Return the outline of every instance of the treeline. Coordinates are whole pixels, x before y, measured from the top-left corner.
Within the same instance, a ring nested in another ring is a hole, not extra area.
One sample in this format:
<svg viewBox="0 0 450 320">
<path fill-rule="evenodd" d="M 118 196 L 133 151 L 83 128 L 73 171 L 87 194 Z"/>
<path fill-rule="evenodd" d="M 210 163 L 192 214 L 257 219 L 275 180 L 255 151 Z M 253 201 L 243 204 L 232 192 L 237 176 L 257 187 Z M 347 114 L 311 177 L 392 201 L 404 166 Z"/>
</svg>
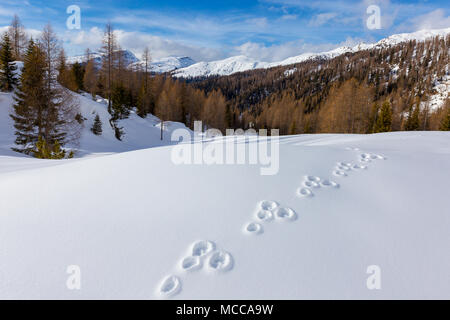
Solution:
<svg viewBox="0 0 450 320">
<path fill-rule="evenodd" d="M 189 80 L 194 86 L 207 92 L 220 88 L 230 105 L 231 112 L 240 114 L 240 121 L 232 124 L 237 127 L 278 128 L 282 134 L 336 132 L 334 133 L 368 133 L 379 132 L 375 125 L 382 111 L 382 105 L 386 102 L 390 104 L 391 124 L 388 131 L 409 130 L 448 130 L 445 121 L 449 114 L 448 101 L 438 110 L 431 110 L 429 99 L 435 92 L 435 83 L 449 81 L 449 59 L 450 35 L 444 38 L 438 37 L 422 42 L 412 41 L 395 46 L 378 48 L 347 54 L 331 59 L 317 59 L 289 66 L 249 71 L 227 76 L 196 80 Z M 287 73 L 288 69 L 294 72 Z"/>
</svg>

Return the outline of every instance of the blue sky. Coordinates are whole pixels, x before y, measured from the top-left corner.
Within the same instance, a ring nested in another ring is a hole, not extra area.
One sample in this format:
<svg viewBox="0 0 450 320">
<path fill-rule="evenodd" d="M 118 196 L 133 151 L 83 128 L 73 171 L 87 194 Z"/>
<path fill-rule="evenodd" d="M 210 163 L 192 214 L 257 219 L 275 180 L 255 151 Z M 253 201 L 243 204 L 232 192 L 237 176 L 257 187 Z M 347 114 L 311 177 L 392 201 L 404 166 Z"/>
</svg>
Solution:
<svg viewBox="0 0 450 320">
<path fill-rule="evenodd" d="M 450 27 L 450 6 L 448 0 L 320 0 L 316 1 L 304 0 L 242 0 L 208 1 L 203 0 L 189 1 L 184 0 L 144 1 L 113 1 L 99 0 L 95 1 L 27 0 L 0 0 L 0 26 L 6 26 L 14 13 L 18 14 L 26 28 L 33 32 L 40 30 L 46 23 L 50 22 L 61 38 L 67 51 L 70 55 L 82 53 L 87 47 L 96 50 L 100 44 L 102 31 L 106 22 L 110 21 L 117 31 L 121 45 L 139 55 L 144 47 L 148 46 L 156 59 L 166 56 L 188 55 L 197 60 L 213 60 L 241 54 L 265 61 L 275 61 L 306 52 L 316 52 L 329 50 L 342 45 L 353 45 L 361 41 L 372 42 L 395 33 L 416 31 L 420 29 Z M 66 25 L 66 7 L 75 4 L 81 8 L 81 30 L 67 30 Z M 369 30 L 366 26 L 367 15 L 366 8 L 373 4 L 381 8 L 381 30 Z"/>
</svg>

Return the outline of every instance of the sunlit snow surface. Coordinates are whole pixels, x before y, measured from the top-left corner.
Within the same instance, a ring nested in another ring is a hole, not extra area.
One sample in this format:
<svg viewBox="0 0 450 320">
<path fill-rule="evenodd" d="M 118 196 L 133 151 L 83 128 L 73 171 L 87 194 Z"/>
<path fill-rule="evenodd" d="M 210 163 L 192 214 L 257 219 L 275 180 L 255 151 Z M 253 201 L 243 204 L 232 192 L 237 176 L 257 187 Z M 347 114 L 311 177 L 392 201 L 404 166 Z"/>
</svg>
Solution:
<svg viewBox="0 0 450 320">
<path fill-rule="evenodd" d="M 450 134 L 442 132 L 411 132 L 371 135 L 310 135 L 282 137 L 280 141 L 280 169 L 277 175 L 261 177 L 259 167 L 250 165 L 174 165 L 171 160 L 172 145 L 122 153 L 60 161 L 45 161 L 20 157 L 2 148 L 0 159 L 0 298 L 91 299 L 127 298 L 148 299 L 349 299 L 450 298 L 450 219 L 448 192 L 450 177 Z M 81 290 L 70 290 L 66 288 L 67 268 L 70 264 L 81 267 Z M 368 290 L 366 270 L 371 264 L 381 267 L 381 290 Z"/>
</svg>

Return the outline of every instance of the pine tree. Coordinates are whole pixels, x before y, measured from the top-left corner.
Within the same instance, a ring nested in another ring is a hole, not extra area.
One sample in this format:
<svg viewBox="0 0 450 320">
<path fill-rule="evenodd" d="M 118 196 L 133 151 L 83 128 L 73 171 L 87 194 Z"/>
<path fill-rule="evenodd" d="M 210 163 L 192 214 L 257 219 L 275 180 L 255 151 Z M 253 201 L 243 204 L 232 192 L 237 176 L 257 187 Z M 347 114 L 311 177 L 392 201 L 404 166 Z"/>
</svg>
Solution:
<svg viewBox="0 0 450 320">
<path fill-rule="evenodd" d="M 71 70 L 74 81 L 76 86 L 76 90 L 77 92 L 84 91 L 84 84 L 83 82 L 85 70 L 81 64 L 77 62 L 72 65 L 72 70 Z"/>
<path fill-rule="evenodd" d="M 67 66 L 65 53 L 64 49 L 61 49 L 58 56 L 57 61 L 57 66 L 58 74 L 57 79 L 60 84 L 65 87 L 73 91 L 77 90 L 76 89 L 76 86 L 74 78 L 70 72 L 69 71 Z"/>
<path fill-rule="evenodd" d="M 36 148 L 33 152 L 33 156 L 39 159 L 50 159 L 51 157 L 51 150 L 42 136 L 39 136 L 36 144 Z"/>
<path fill-rule="evenodd" d="M 49 25 L 42 31 L 41 42 L 35 44 L 31 39 L 26 54 L 20 82 L 15 93 L 15 98 L 14 112 L 11 116 L 14 122 L 17 147 L 12 148 L 16 151 L 41 157 L 60 158 L 62 153 L 61 148 L 65 144 L 66 133 L 64 128 L 67 123 L 63 118 L 64 114 L 70 115 L 75 105 L 71 104 L 70 96 L 56 83 L 56 68 L 54 64 L 57 54 L 57 41 Z M 75 121 L 73 117 L 70 121 Z"/>
<path fill-rule="evenodd" d="M 407 131 L 414 131 L 419 129 L 419 118 L 420 108 L 418 104 L 414 109 L 412 107 L 410 108 L 408 118 L 406 122 L 405 129 Z"/>
<path fill-rule="evenodd" d="M 102 133 L 102 123 L 98 114 L 97 114 L 94 120 L 94 123 L 91 129 L 92 132 L 96 135 L 101 135 Z"/>
<path fill-rule="evenodd" d="M 13 64 L 13 54 L 10 39 L 7 33 L 5 33 L 2 38 L 0 54 L 0 88 L 3 90 L 8 92 L 13 90 L 14 86 L 17 85 L 17 80 L 13 72 L 18 68 Z"/>
<path fill-rule="evenodd" d="M 378 120 L 379 106 L 376 102 L 372 106 L 371 114 L 370 115 L 368 128 L 367 133 L 374 133 L 376 129 L 376 125 Z"/>
<path fill-rule="evenodd" d="M 125 88 L 123 84 L 118 85 L 114 86 L 111 97 L 112 103 L 111 113 L 113 121 L 126 118 L 129 116 L 129 109 L 131 106 L 131 99 L 130 92 Z"/>
<path fill-rule="evenodd" d="M 53 148 L 48 145 L 45 139 L 41 136 L 40 135 L 36 144 L 36 149 L 33 153 L 34 157 L 38 158 L 39 159 L 64 159 L 66 154 L 66 151 L 61 148 L 61 146 L 57 140 L 54 143 Z M 73 158 L 73 152 L 71 151 L 69 158 Z"/>
<path fill-rule="evenodd" d="M 374 132 L 377 133 L 385 132 L 389 132 L 391 131 L 392 121 L 392 109 L 390 103 L 387 101 L 385 101 L 382 106 L 380 110 L 380 115 L 379 113 L 377 121 L 376 123 Z"/>
<path fill-rule="evenodd" d="M 10 116 L 14 121 L 15 132 L 16 138 L 15 142 L 19 147 L 12 148 L 15 151 L 27 154 L 32 154 L 39 137 L 42 137 L 43 131 L 43 114 L 42 101 L 45 99 L 44 94 L 45 86 L 44 79 L 45 65 L 44 56 L 42 52 L 32 39 L 30 41 L 24 59 L 24 65 L 20 79 L 20 83 L 16 89 L 14 98 L 15 102 L 14 107 L 14 113 Z"/>
</svg>

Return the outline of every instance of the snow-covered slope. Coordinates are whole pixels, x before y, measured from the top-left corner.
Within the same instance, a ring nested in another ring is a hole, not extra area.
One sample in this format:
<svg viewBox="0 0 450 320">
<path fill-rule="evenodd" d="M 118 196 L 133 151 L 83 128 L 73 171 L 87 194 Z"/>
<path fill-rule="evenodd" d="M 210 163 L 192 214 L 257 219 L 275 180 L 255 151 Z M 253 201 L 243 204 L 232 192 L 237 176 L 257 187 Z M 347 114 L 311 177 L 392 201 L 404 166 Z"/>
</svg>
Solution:
<svg viewBox="0 0 450 320">
<path fill-rule="evenodd" d="M 450 217 L 448 209 L 448 182 L 450 178 L 450 134 L 445 132 L 406 132 L 372 135 L 308 135 L 283 137 L 280 141 L 280 172 L 273 176 L 261 176 L 258 165 L 176 165 L 171 161 L 172 147 L 155 148 L 86 159 L 47 161 L 25 158 L 29 170 L 19 170 L 13 164 L 12 157 L 0 156 L 0 298 L 93 299 L 135 298 L 140 299 L 178 298 L 183 299 L 351 299 L 450 298 L 450 257 L 448 253 L 450 240 Z M 367 286 L 368 270 L 380 270 L 381 290 L 369 290 Z M 80 270 L 81 290 L 68 290 L 74 271 Z M 299 193 L 306 186 L 311 187 L 313 196 L 301 197 Z M 269 211 L 256 215 L 261 205 Z"/>
<path fill-rule="evenodd" d="M 189 57 L 185 56 L 179 57 L 168 57 L 156 60 L 150 62 L 149 71 L 157 73 L 163 73 L 172 71 L 178 69 L 187 67 L 196 63 L 194 60 Z M 130 51 L 126 50 L 122 50 L 125 58 L 125 64 L 130 68 L 143 68 L 145 63 L 138 58 Z M 78 55 L 78 56 L 67 57 L 67 64 L 74 64 L 75 62 L 82 63 L 87 62 L 87 55 Z M 103 54 L 95 52 L 91 53 L 91 59 L 94 59 L 95 63 L 100 67 L 103 55 Z"/>
<path fill-rule="evenodd" d="M 200 62 L 192 65 L 188 67 L 177 70 L 173 73 L 174 76 L 179 77 L 196 77 L 216 75 L 228 75 L 233 73 L 267 67 L 267 63 L 255 61 L 245 56 L 237 56 L 218 61 L 206 62 Z"/>
<path fill-rule="evenodd" d="M 361 43 L 353 47 L 341 47 L 327 52 L 317 53 L 305 53 L 298 56 L 288 58 L 282 61 L 269 63 L 254 60 L 244 56 L 240 56 L 232 57 L 222 60 L 210 62 L 199 62 L 188 67 L 177 70 L 173 72 L 173 76 L 186 78 L 201 77 L 205 77 L 215 75 L 229 75 L 234 73 L 262 68 L 269 68 L 279 66 L 284 66 L 302 62 L 313 59 L 330 59 L 336 57 L 345 53 L 354 52 L 371 49 L 377 47 L 393 46 L 402 42 L 413 40 L 422 41 L 437 36 L 444 36 L 450 33 L 450 28 L 445 29 L 433 30 L 424 30 L 412 33 L 397 34 L 381 40 L 379 42 L 372 44 Z"/>
<path fill-rule="evenodd" d="M 124 64 L 128 66 L 128 65 L 139 62 L 140 61 L 131 51 L 127 50 L 120 50 L 119 52 L 123 55 L 124 59 Z M 88 58 L 87 55 L 79 55 L 77 56 L 68 57 L 67 59 L 67 63 L 69 64 L 73 64 L 77 62 L 80 63 L 86 63 Z M 94 60 L 94 61 L 97 65 L 101 65 L 102 58 L 104 54 L 96 52 L 92 52 L 89 57 Z"/>
<path fill-rule="evenodd" d="M 156 116 L 148 115 L 144 120 L 132 111 L 128 119 L 118 121 L 118 126 L 123 128 L 124 134 L 121 142 L 115 138 L 114 131 L 109 123 L 111 117 L 107 110 L 107 101 L 99 97 L 95 102 L 89 94 L 80 94 L 72 93 L 74 97 L 78 102 L 81 114 L 85 120 L 82 127 L 79 143 L 70 144 L 66 147 L 76 149 L 75 157 L 90 156 L 96 154 L 124 152 L 128 151 L 172 144 L 170 140 L 170 136 L 173 131 L 179 128 L 186 128 L 184 124 L 173 122 L 165 122 L 163 130 L 163 141 L 160 140 L 160 121 Z M 15 141 L 13 122 L 9 115 L 13 112 L 13 93 L 0 93 L 0 156 L 8 156 L 21 157 L 20 154 L 11 151 Z M 103 133 L 99 136 L 94 135 L 91 131 L 95 118 L 98 113 L 102 124 Z"/>
<path fill-rule="evenodd" d="M 187 67 L 196 63 L 189 57 L 183 57 L 170 57 L 164 58 L 159 60 L 151 61 L 149 68 L 149 71 L 157 73 L 163 73 L 172 71 L 178 69 Z M 134 63 L 129 66 L 131 68 L 144 68 L 146 64 L 142 61 Z"/>
</svg>

